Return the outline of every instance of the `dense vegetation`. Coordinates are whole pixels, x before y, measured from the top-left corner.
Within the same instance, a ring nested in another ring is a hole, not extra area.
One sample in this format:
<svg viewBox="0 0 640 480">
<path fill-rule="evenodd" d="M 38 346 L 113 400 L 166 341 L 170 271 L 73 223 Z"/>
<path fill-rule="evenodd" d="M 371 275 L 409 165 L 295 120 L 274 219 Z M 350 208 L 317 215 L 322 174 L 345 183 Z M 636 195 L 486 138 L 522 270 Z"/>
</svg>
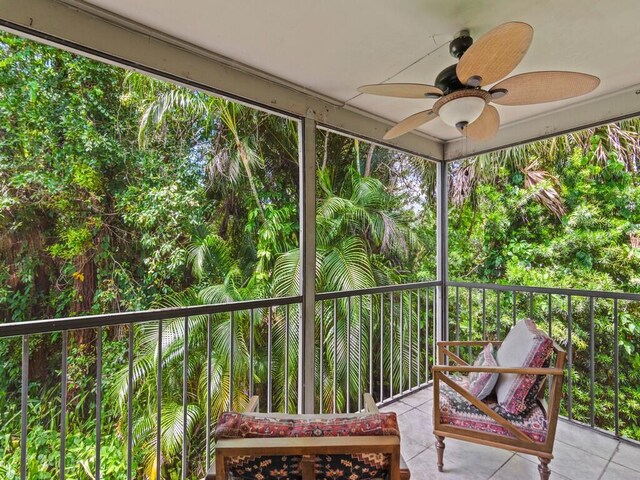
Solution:
<svg viewBox="0 0 640 480">
<path fill-rule="evenodd" d="M 296 122 L 3 34 L 0 43 L 0 315 L 5 322 L 295 295 L 299 292 L 298 137 Z M 450 165 L 450 266 L 453 279 L 501 283 L 640 292 L 640 211 L 638 122 L 634 120 Z M 317 147 L 318 291 L 346 290 L 435 278 L 434 166 L 427 161 L 320 130 Z M 125 478 L 127 397 L 134 394 L 134 468 L 140 478 L 155 474 L 157 322 L 136 326 L 134 391 L 129 393 L 126 374 L 128 326 L 69 332 L 66 478 L 90 478 L 94 470 L 96 335 L 103 335 L 102 473 L 107 478 Z M 212 418 L 228 406 L 230 336 L 234 335 L 234 405 L 241 406 L 248 392 L 250 334 L 255 338 L 254 382 L 257 393 L 265 394 L 267 371 L 266 330 L 274 325 L 274 408 L 294 410 L 296 403 L 296 305 L 272 311 L 238 312 L 232 327 L 229 315 L 213 316 Z M 61 334 L 32 336 L 29 340 L 29 478 L 53 478 L 59 474 Z M 162 470 L 164 478 L 179 478 L 182 443 L 182 378 L 184 319 L 165 321 L 163 348 Z M 189 319 L 188 419 L 189 477 L 203 477 L 207 400 L 206 335 L 209 318 Z M 21 339 L 1 339 L 0 354 L 0 476 L 15 479 L 19 463 Z M 638 304 L 620 302 L 621 428 L 623 435 L 640 439 L 640 325 Z M 347 317 L 353 318 L 352 329 L 378 307 L 340 302 L 335 332 L 329 310 L 318 313 L 317 324 L 323 324 L 323 408 L 331 408 L 333 374 L 341 385 L 358 381 L 355 367 L 347 372 Z M 598 426 L 612 429 L 612 318 L 610 301 L 595 304 Z M 589 415 L 588 302 L 576 300 L 574 307 L 574 417 L 584 421 Z M 566 298 L 552 297 L 552 328 L 555 339 L 567 344 Z M 501 326 L 508 327 L 514 301 L 520 316 L 527 314 L 527 299 L 502 296 Z M 471 299 L 475 313 L 457 312 L 463 324 L 471 322 L 476 336 L 481 332 L 477 293 Z M 546 297 L 533 301 L 534 318 L 546 322 Z M 389 352 L 376 352 L 373 363 L 389 365 Z M 338 409 L 345 409 L 345 391 L 336 391 Z M 493 296 L 486 317 L 497 314 Z M 333 373 L 333 341 L 339 362 Z"/>
</svg>

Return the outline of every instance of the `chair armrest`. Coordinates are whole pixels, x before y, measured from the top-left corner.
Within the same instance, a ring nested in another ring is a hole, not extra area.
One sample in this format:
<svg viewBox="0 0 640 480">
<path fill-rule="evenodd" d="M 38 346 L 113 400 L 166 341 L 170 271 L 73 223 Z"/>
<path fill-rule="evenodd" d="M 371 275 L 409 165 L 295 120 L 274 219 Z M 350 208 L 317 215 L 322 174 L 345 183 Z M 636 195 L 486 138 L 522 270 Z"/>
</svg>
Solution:
<svg viewBox="0 0 640 480">
<path fill-rule="evenodd" d="M 547 375 L 560 376 L 564 374 L 564 370 L 555 368 L 540 368 L 526 367 L 474 366 L 463 366 L 453 365 L 449 366 L 445 365 L 435 365 L 431 367 L 433 372 L 455 372 L 464 373 L 475 372 L 498 373 L 507 373 L 533 375 Z"/>
</svg>

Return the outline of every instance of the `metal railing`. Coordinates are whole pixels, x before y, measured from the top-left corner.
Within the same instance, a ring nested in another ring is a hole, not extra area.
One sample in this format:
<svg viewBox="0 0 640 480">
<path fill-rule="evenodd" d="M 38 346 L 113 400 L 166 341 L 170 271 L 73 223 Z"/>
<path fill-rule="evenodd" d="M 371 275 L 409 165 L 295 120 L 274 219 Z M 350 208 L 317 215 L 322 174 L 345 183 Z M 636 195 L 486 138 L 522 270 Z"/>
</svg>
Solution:
<svg viewBox="0 0 640 480">
<path fill-rule="evenodd" d="M 352 412 L 362 410 L 364 392 L 370 393 L 379 404 L 390 402 L 428 384 L 435 346 L 436 292 L 437 282 L 423 282 L 400 285 L 388 286 L 353 291 L 322 293 L 316 295 L 316 412 Z"/>
<path fill-rule="evenodd" d="M 625 437 L 624 432 L 633 429 L 640 415 L 640 408 L 633 408 L 633 402 L 626 403 L 626 412 L 620 410 L 621 398 L 629 398 L 633 390 L 640 391 L 640 329 L 636 330 L 632 319 L 640 318 L 640 294 L 573 289 L 486 284 L 463 282 L 448 282 L 449 292 L 448 314 L 449 318 L 449 338 L 459 340 L 503 340 L 511 325 L 523 318 L 531 318 L 567 351 L 567 373 L 564 386 L 564 399 L 561 414 L 571 421 L 619 437 Z M 624 385 L 621 391 L 621 376 L 624 376 Z M 466 359 L 473 361 L 469 350 Z"/>
<path fill-rule="evenodd" d="M 82 331 L 93 331 L 95 348 L 95 391 L 93 413 L 95 425 L 95 457 L 92 477 L 97 480 L 101 479 L 103 396 L 104 389 L 103 339 L 107 330 L 116 329 L 127 332 L 122 336 L 126 344 L 126 430 L 124 434 L 126 445 L 126 465 L 121 465 L 127 479 L 136 478 L 133 468 L 134 460 L 134 417 L 140 405 L 135 405 L 136 372 L 140 367 L 136 357 L 141 343 L 136 337 L 137 333 L 155 331 L 155 422 L 155 465 L 162 465 L 163 423 L 163 398 L 167 393 L 162 382 L 171 382 L 173 388 L 176 374 L 180 376 L 182 409 L 182 435 L 185 440 L 188 435 L 189 378 L 190 360 L 198 347 L 206 352 L 206 378 L 204 468 L 208 468 L 211 463 L 211 429 L 215 419 L 212 415 L 212 403 L 223 403 L 226 409 L 240 408 L 243 400 L 257 392 L 266 398 L 266 409 L 271 412 L 274 386 L 273 372 L 275 362 L 285 363 L 284 385 L 289 383 L 289 349 L 292 341 L 290 337 L 292 318 L 291 311 L 301 305 L 301 296 L 179 308 L 12 323 L 0 325 L 0 342 L 19 339 L 22 350 L 20 390 L 20 479 L 27 479 L 27 456 L 29 427 L 39 419 L 29 417 L 30 387 L 30 340 L 46 335 L 59 335 L 60 361 L 59 466 L 56 477 L 64 480 L 66 473 L 69 393 L 70 336 Z M 229 345 L 224 360 L 216 351 L 216 335 L 220 335 L 220 328 L 229 329 Z M 188 472 L 189 441 L 183 440 L 180 478 L 186 479 L 192 472 Z M 284 347 L 284 359 L 274 359 L 274 328 L 285 332 L 286 337 L 277 340 Z M 264 360 L 267 373 L 260 385 L 256 385 L 256 359 L 259 355 Z M 246 367 L 239 376 L 237 350 L 239 342 L 247 351 Z M 284 403 L 278 406 L 281 411 L 288 411 L 288 389 L 284 388 Z M 220 389 L 215 391 L 211 381 L 220 373 L 227 378 L 218 381 Z M 181 372 L 176 372 L 175 358 L 181 356 Z M 156 478 L 161 479 L 161 468 L 156 468 Z M 216 374 L 213 369 L 221 370 Z"/>
<path fill-rule="evenodd" d="M 48 369 L 59 376 L 59 413 L 54 415 L 59 429 L 59 478 L 65 479 L 67 450 L 73 386 L 69 382 L 70 369 L 76 362 L 78 332 L 93 332 L 94 358 L 90 413 L 95 426 L 94 478 L 101 479 L 103 418 L 114 406 L 105 406 L 104 391 L 114 385 L 114 367 L 106 362 L 117 358 L 124 386 L 119 395 L 126 455 L 122 462 L 123 478 L 136 478 L 135 462 L 136 418 L 145 406 L 139 403 L 151 400 L 155 428 L 151 433 L 156 465 L 163 465 L 163 420 L 168 419 L 162 402 L 179 402 L 183 439 L 199 434 L 189 431 L 191 402 L 198 396 L 198 378 L 206 382 L 202 434 L 180 444 L 179 478 L 202 473 L 211 463 L 213 426 L 220 410 L 242 408 L 248 396 L 259 394 L 263 411 L 297 412 L 299 389 L 299 333 L 302 296 L 253 301 L 4 324 L 0 326 L 0 341 L 9 341 L 22 350 L 21 379 L 15 379 L 16 391 L 6 398 L 19 404 L 20 477 L 26 480 L 29 431 L 36 415 L 29 408 L 40 392 L 30 384 L 31 344 L 39 338 L 52 338 L 59 353 L 47 360 L 60 366 Z M 639 413 L 620 408 L 630 389 L 640 390 L 638 370 L 640 333 L 630 326 L 640 314 L 640 294 L 451 282 L 448 283 L 448 338 L 458 340 L 503 339 L 511 325 L 523 317 L 531 317 L 569 352 L 562 414 L 572 421 L 622 437 Z M 363 393 L 371 393 L 379 404 L 389 403 L 430 384 L 430 367 L 434 364 L 437 320 L 442 309 L 437 300 L 437 288 L 442 284 L 436 281 L 316 294 L 315 323 L 315 412 L 353 412 L 363 409 Z M 104 351 L 116 340 L 122 343 L 120 358 Z M 137 397 L 143 380 L 151 385 L 146 400 Z M 194 472 L 193 458 L 199 458 L 200 469 Z M 461 353 L 473 362 L 471 351 Z M 161 478 L 161 468 L 156 468 L 156 478 Z M 146 367 L 146 378 L 139 372 Z M 201 376 L 193 380 L 194 370 Z"/>
</svg>

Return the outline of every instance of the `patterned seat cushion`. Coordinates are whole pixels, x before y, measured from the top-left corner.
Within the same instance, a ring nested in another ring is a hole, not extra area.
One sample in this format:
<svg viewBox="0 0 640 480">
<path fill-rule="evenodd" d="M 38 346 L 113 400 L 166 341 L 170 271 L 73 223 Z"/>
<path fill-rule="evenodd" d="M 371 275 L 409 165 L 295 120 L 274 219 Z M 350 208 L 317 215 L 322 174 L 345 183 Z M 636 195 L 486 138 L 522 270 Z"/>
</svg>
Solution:
<svg viewBox="0 0 640 480">
<path fill-rule="evenodd" d="M 516 438 L 511 432 L 481 411 L 445 384 L 441 382 L 440 397 L 440 423 L 474 431 L 478 431 Z M 514 415 L 506 411 L 492 396 L 484 401 L 491 409 L 513 424 L 533 440 L 542 443 L 546 440 L 548 425 L 544 411 L 536 402 L 525 414 Z M 468 390 L 470 385 L 466 377 L 454 378 L 459 385 Z"/>
<path fill-rule="evenodd" d="M 251 413 L 247 414 L 227 412 L 220 417 L 215 432 L 216 440 L 234 438 L 312 437 L 359 436 L 400 436 L 396 413 L 355 414 L 328 416 L 308 415 L 288 415 Z M 316 479 L 385 479 L 388 469 L 388 455 L 380 453 L 347 455 L 317 455 L 315 463 Z M 300 466 L 301 456 L 240 456 L 229 459 L 229 470 L 233 478 L 258 480 L 277 479 L 301 480 Z"/>
</svg>

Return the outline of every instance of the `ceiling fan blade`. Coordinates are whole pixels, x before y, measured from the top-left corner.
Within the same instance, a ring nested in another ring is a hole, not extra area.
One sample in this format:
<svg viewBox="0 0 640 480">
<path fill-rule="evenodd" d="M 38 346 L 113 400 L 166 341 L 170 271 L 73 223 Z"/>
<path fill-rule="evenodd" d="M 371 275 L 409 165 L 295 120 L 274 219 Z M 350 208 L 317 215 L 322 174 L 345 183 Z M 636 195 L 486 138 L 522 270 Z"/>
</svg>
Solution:
<svg viewBox="0 0 640 480">
<path fill-rule="evenodd" d="M 586 94 L 594 90 L 600 84 L 600 78 L 583 73 L 563 71 L 539 71 L 516 75 L 504 80 L 493 87 L 490 92 L 506 90 L 505 95 L 491 101 L 501 105 L 526 105 L 550 102 L 574 97 Z"/>
<path fill-rule="evenodd" d="M 404 134 L 432 120 L 437 117 L 437 114 L 430 110 L 419 112 L 406 118 L 393 127 L 384 135 L 383 139 L 387 140 L 395 138 Z"/>
<path fill-rule="evenodd" d="M 491 105 L 487 105 L 480 117 L 464 129 L 463 134 L 469 138 L 475 140 L 484 140 L 494 137 L 500 126 L 500 118 L 497 109 Z"/>
<path fill-rule="evenodd" d="M 508 22 L 493 29 L 478 39 L 462 56 L 456 68 L 456 74 L 462 84 L 475 87 L 494 83 L 507 76 L 521 61 L 530 46 L 533 36 L 533 28 L 528 24 L 521 22 Z"/>
<path fill-rule="evenodd" d="M 409 98 L 436 98 L 443 95 L 442 90 L 437 87 L 425 84 L 409 83 L 391 83 L 387 84 L 364 85 L 358 88 L 358 91 L 362 93 L 394 97 Z"/>
</svg>

